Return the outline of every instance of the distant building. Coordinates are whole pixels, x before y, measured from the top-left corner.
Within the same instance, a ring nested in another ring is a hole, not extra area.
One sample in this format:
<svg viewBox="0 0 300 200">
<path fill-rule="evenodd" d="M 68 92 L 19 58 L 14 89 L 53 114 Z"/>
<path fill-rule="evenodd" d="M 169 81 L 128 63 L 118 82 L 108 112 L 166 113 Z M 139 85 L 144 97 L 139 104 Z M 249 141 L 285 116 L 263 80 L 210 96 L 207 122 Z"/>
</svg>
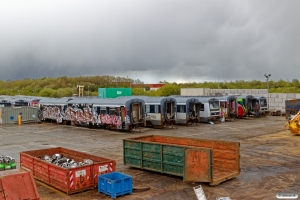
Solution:
<svg viewBox="0 0 300 200">
<path fill-rule="evenodd" d="M 157 90 L 165 85 L 166 84 L 148 84 L 150 88 L 150 90 Z"/>
<path fill-rule="evenodd" d="M 98 88 L 98 98 L 115 98 L 121 96 L 132 96 L 132 89 L 130 88 Z"/>
<path fill-rule="evenodd" d="M 181 96 L 209 96 L 211 95 L 210 88 L 181 88 Z"/>
</svg>

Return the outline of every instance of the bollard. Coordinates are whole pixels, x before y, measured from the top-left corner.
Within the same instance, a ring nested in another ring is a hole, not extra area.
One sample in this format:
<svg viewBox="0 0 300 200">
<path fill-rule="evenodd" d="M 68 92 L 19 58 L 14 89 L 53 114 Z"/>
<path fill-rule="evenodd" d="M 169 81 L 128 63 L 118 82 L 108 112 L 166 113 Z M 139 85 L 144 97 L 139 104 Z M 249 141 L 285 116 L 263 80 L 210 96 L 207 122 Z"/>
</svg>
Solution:
<svg viewBox="0 0 300 200">
<path fill-rule="evenodd" d="M 21 112 L 18 116 L 18 125 L 22 125 L 22 114 Z"/>
</svg>

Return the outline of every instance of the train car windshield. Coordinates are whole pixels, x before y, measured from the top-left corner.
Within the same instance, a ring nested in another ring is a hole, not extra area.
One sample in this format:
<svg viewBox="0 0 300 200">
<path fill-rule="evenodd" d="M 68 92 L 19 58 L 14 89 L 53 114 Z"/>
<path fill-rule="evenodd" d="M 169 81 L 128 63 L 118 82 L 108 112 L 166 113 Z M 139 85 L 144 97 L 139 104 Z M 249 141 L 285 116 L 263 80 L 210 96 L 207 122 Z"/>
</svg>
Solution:
<svg viewBox="0 0 300 200">
<path fill-rule="evenodd" d="M 218 101 L 210 101 L 209 104 L 209 106 L 211 110 L 220 109 Z"/>
<path fill-rule="evenodd" d="M 260 100 L 260 106 L 267 106 L 267 102 L 264 98 L 264 100 Z"/>
</svg>

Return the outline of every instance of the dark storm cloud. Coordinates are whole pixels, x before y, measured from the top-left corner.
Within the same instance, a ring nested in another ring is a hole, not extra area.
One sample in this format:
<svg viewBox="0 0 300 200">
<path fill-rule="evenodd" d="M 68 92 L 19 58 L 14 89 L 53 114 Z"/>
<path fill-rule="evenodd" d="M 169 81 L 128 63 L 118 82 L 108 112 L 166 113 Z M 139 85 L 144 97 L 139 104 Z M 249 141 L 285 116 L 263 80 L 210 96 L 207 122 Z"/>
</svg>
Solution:
<svg viewBox="0 0 300 200">
<path fill-rule="evenodd" d="M 299 5 L 298 1 L 186 1 L 154 1 L 129 1 L 7 1 L 0 6 L 0 23 L 1 27 L 0 40 L 0 80 L 65 76 L 106 75 L 121 76 L 127 76 L 150 83 L 162 80 L 181 82 L 188 82 L 210 80 L 264 80 L 263 74 L 272 73 L 272 80 L 298 78 L 295 72 L 300 62 L 298 54 L 300 49 L 299 38 Z"/>
</svg>

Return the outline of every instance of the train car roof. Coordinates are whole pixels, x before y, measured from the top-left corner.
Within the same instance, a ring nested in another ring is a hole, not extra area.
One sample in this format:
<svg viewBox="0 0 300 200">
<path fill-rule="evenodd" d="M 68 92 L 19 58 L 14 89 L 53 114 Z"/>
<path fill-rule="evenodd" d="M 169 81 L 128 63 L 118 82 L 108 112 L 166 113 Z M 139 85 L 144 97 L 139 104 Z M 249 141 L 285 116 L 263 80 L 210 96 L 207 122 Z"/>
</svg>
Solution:
<svg viewBox="0 0 300 200">
<path fill-rule="evenodd" d="M 43 105 L 43 104 L 47 104 L 51 105 L 51 104 L 55 105 L 60 104 L 65 104 L 65 105 L 69 103 L 67 102 L 71 100 L 68 98 L 44 98 L 40 100 L 39 103 Z"/>
<path fill-rule="evenodd" d="M 180 96 L 171 96 L 176 99 L 177 103 L 186 103 L 191 102 L 200 103 L 199 99 L 195 97 Z"/>
<path fill-rule="evenodd" d="M 72 100 L 71 100 L 67 103 L 77 104 L 102 105 L 109 105 L 122 106 L 127 104 L 140 102 L 144 103 L 144 100 L 140 98 L 128 97 L 130 98 L 76 98 Z"/>
<path fill-rule="evenodd" d="M 208 102 L 212 100 L 216 101 L 220 101 L 219 100 L 213 97 L 209 96 L 193 96 L 199 100 L 199 102 L 203 103 Z"/>
<path fill-rule="evenodd" d="M 142 98 L 145 102 L 146 103 L 160 103 L 168 101 L 173 102 L 177 103 L 175 102 L 177 102 L 175 98 L 171 97 L 156 97 L 142 96 Z"/>
<path fill-rule="evenodd" d="M 212 96 L 215 98 L 221 100 L 235 99 L 239 98 L 235 95 L 226 95 L 224 96 Z"/>
<path fill-rule="evenodd" d="M 246 94 L 242 94 L 240 95 L 236 95 L 238 99 L 239 98 L 255 98 L 253 97 L 255 96 Z"/>
<path fill-rule="evenodd" d="M 266 97 L 262 96 L 254 96 L 254 98 L 259 99 L 268 99 Z"/>
</svg>

